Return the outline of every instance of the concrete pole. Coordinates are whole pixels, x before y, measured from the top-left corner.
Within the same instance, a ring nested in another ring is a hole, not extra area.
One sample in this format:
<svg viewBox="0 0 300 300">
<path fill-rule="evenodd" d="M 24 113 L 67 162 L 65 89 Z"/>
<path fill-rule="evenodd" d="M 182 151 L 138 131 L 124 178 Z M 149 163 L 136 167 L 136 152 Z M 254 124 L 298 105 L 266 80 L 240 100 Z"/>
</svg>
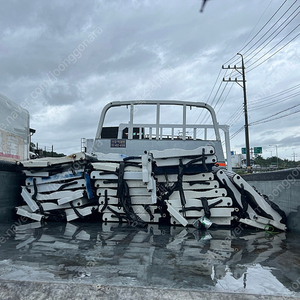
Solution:
<svg viewBox="0 0 300 300">
<path fill-rule="evenodd" d="M 247 104 L 246 85 L 245 73 L 245 69 L 243 55 L 239 53 L 236 54 L 239 55 L 240 55 L 242 59 L 242 68 L 243 86 L 244 104 L 245 125 L 245 134 L 246 152 L 247 170 L 248 173 L 251 173 L 250 156 L 250 152 L 249 133 L 248 117 Z"/>
</svg>

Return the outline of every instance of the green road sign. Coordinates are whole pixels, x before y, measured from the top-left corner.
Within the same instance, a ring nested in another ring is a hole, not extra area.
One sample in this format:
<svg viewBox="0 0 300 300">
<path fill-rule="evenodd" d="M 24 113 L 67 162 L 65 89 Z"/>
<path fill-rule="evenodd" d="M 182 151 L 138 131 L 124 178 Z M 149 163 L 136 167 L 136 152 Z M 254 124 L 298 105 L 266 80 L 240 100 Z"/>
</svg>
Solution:
<svg viewBox="0 0 300 300">
<path fill-rule="evenodd" d="M 254 147 L 254 154 L 262 154 L 262 147 Z"/>
<path fill-rule="evenodd" d="M 242 154 L 246 154 L 246 148 L 241 148 Z"/>
</svg>

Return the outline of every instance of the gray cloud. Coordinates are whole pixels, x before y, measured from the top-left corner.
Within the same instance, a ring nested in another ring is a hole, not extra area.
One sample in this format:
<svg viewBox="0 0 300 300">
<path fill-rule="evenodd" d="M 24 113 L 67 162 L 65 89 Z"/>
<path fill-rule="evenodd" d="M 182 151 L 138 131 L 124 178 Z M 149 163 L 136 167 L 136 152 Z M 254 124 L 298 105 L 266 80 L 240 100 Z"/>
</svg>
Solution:
<svg viewBox="0 0 300 300">
<path fill-rule="evenodd" d="M 46 143 L 54 142 L 64 148 L 69 137 L 72 145 L 76 145 L 72 140 L 94 136 L 101 110 L 106 103 L 113 100 L 144 99 L 174 99 L 209 102 L 217 107 L 219 123 L 226 123 L 243 101 L 242 89 L 237 85 L 233 86 L 228 97 L 224 102 L 227 89 L 221 97 L 215 97 L 215 93 L 221 81 L 220 77 L 211 96 L 210 95 L 221 65 L 237 53 L 262 26 L 278 7 L 278 3 L 272 3 L 259 23 L 258 21 L 267 5 L 257 0 L 249 2 L 234 0 L 223 1 L 219 0 L 209 1 L 203 14 L 199 13 L 200 1 L 150 1 L 146 0 L 136 1 L 113 0 L 91 1 L 51 1 L 45 2 L 34 0 L 29 2 L 17 1 L 7 1 L 2 3 L 0 14 L 0 58 L 1 62 L 0 77 L 0 92 L 18 103 L 28 98 L 32 124 L 38 132 L 32 139 Z M 269 62 L 246 74 L 249 105 L 257 100 L 298 84 L 297 72 L 300 64 L 300 55 L 296 41 L 272 58 Z M 290 143 L 297 146 L 297 135 L 287 129 L 291 126 L 297 126 L 297 114 L 291 117 L 257 126 L 250 127 L 250 133 L 253 143 L 265 143 L 264 139 L 270 140 L 268 144 Z M 296 97 L 273 106 L 249 111 L 250 122 L 256 121 L 294 104 L 300 100 Z M 80 53 L 74 52 L 93 32 L 98 27 L 103 30 Z M 230 142 L 233 150 L 239 150 L 245 136 L 241 133 Z M 243 114 L 231 128 L 231 134 L 243 126 Z M 172 74 L 165 81 L 157 78 L 167 69 L 172 70 Z M 58 75 L 51 76 L 67 58 L 69 61 Z M 289 25 L 283 33 L 289 32 L 293 28 Z M 51 128 L 47 125 L 56 117 L 56 122 L 51 123 Z M 70 146 L 70 151 L 81 150 Z M 72 59 L 73 54 L 78 53 L 76 60 Z"/>
<path fill-rule="evenodd" d="M 75 86 L 70 84 L 62 85 L 64 84 L 54 84 L 53 86 L 48 89 L 45 93 L 45 98 L 47 102 L 47 104 L 54 105 L 74 104 L 78 101 L 83 99 L 82 93 L 79 91 L 78 87 Z"/>
</svg>

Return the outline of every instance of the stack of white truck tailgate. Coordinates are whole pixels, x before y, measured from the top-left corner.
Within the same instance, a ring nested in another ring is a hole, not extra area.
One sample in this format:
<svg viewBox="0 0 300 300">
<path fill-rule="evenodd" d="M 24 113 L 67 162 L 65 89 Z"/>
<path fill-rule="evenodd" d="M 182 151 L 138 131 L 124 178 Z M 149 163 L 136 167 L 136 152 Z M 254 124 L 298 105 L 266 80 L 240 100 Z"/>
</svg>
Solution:
<svg viewBox="0 0 300 300">
<path fill-rule="evenodd" d="M 93 193 L 90 180 L 89 171 L 87 167 L 90 162 L 96 160 L 95 157 L 82 153 L 76 153 L 71 155 L 57 158 L 43 158 L 25 161 L 18 163 L 23 166 L 23 171 L 26 176 L 25 184 L 22 188 L 21 195 L 26 204 L 16 208 L 17 214 L 31 219 L 36 221 L 40 221 L 44 219 L 63 220 L 71 221 L 75 219 L 82 218 L 90 214 L 98 208 L 98 202 Z"/>
<path fill-rule="evenodd" d="M 192 224 L 202 216 L 209 214 L 211 222 L 221 225 L 230 225 L 233 218 L 232 215 L 233 209 L 231 197 L 226 197 L 227 191 L 219 186 L 219 182 L 215 179 L 212 169 L 217 161 L 212 145 L 189 151 L 178 149 L 171 149 L 163 151 L 145 151 L 141 157 L 124 157 L 117 155 L 102 155 L 99 162 L 91 163 L 94 171 L 91 172 L 91 178 L 94 182 L 97 196 L 99 197 L 99 212 L 103 214 L 103 221 L 128 221 L 134 225 L 141 225 L 145 223 L 153 223 L 164 222 L 175 225 L 185 225 Z"/>
<path fill-rule="evenodd" d="M 31 160 L 22 162 L 23 170 L 27 177 L 21 194 L 26 204 L 17 208 L 17 214 L 36 221 L 47 220 L 71 221 L 84 218 L 93 214 L 100 220 L 107 222 L 117 222 L 144 227 L 151 223 L 160 223 L 185 226 L 192 225 L 198 228 L 208 228 L 213 224 L 218 226 L 233 225 L 240 223 L 262 229 L 273 227 L 282 230 L 286 229 L 286 217 L 283 211 L 266 197 L 260 194 L 252 187 L 238 174 L 228 172 L 223 168 L 216 168 L 218 160 L 213 146 L 209 145 L 192 150 L 172 149 L 146 151 L 140 156 L 129 157 L 119 154 L 98 154 L 97 157 L 82 152 L 59 158 L 48 158 Z"/>
<path fill-rule="evenodd" d="M 166 202 L 168 211 L 171 217 L 171 224 L 176 225 L 180 224 L 184 226 L 195 223 L 200 217 L 206 216 L 212 222 L 219 225 L 230 225 L 233 218 L 232 213 L 234 210 L 231 198 L 227 197 L 227 190 L 219 186 L 219 182 L 214 177 L 213 169 L 218 160 L 215 154 L 214 146 L 207 146 L 190 151 L 183 151 L 178 149 L 162 151 L 152 151 L 152 155 L 158 170 L 160 170 L 164 167 L 168 166 L 172 169 L 178 167 L 177 174 L 163 174 L 157 176 L 158 184 L 161 190 L 167 190 L 161 197 Z"/>
<path fill-rule="evenodd" d="M 128 222 L 134 226 L 145 226 L 149 223 L 158 223 L 161 216 L 160 211 L 154 212 L 157 207 L 156 186 L 156 182 L 152 172 L 152 159 L 147 153 L 140 157 L 131 157 L 123 158 L 117 155 L 115 156 L 110 155 L 101 157 L 101 161 L 95 163 L 91 163 L 94 171 L 91 172 L 91 178 L 94 182 L 96 193 L 99 198 L 99 213 L 103 214 L 102 217 L 103 221 L 113 221 Z"/>
</svg>

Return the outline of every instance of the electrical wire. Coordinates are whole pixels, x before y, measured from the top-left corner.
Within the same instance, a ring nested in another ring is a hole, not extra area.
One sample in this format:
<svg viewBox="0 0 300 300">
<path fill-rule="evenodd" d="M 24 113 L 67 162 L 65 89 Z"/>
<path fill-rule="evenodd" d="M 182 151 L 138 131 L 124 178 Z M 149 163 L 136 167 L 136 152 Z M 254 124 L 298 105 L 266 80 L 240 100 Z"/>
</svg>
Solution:
<svg viewBox="0 0 300 300">
<path fill-rule="evenodd" d="M 261 119 L 260 123 L 259 121 L 255 122 L 249 124 L 249 126 L 252 126 L 261 124 L 269 122 L 276 120 L 292 115 L 300 112 L 300 110 L 296 111 L 282 116 L 278 116 L 278 117 L 263 121 Z"/>
<path fill-rule="evenodd" d="M 249 104 L 247 109 L 252 111 L 267 107 L 269 107 L 275 105 L 279 103 L 282 103 L 298 96 L 300 96 L 300 93 L 296 93 L 282 98 L 280 98 L 276 100 L 270 99 L 269 102 L 267 101 L 260 104 L 255 104 L 253 105 Z"/>
<path fill-rule="evenodd" d="M 286 3 L 284 2 L 269 19 L 264 25 L 255 35 L 239 52 L 239 53 L 249 45 L 255 38 L 267 25 L 274 17 L 283 6 Z M 269 4 L 267 7 L 264 12 L 261 16 L 257 23 L 255 25 L 253 29 L 249 35 L 247 39 L 248 39 L 251 34 L 254 30 L 271 4 L 272 2 L 271 0 Z M 224 65 L 231 61 L 235 56 L 234 56 L 226 62 L 225 61 Z M 239 57 L 235 59 L 234 62 L 239 60 Z M 241 75 L 239 72 L 237 78 L 241 76 Z M 232 71 L 231 76 L 233 72 L 234 71 Z"/>
<path fill-rule="evenodd" d="M 204 120 L 208 118 L 206 117 L 209 113 L 206 111 L 202 110 L 197 119 L 196 122 L 197 124 L 197 122 L 200 118 L 202 114 L 204 112 L 204 116 L 203 117 L 200 123 L 204 124 Z M 218 88 L 216 93 L 213 99 L 211 104 L 209 105 L 213 106 L 213 104 L 220 89 L 222 84 L 222 81 L 221 81 Z M 209 104 L 208 102 L 207 104 Z"/>
<path fill-rule="evenodd" d="M 208 103 L 214 89 L 219 79 L 222 69 L 223 68 L 221 68 L 218 75 L 216 79 L 213 87 L 211 91 L 207 101 L 204 103 L 210 104 Z M 195 124 L 197 123 L 204 111 L 205 110 L 201 110 L 201 111 L 195 122 Z M 219 89 L 221 85 L 220 85 L 218 89 L 219 91 Z"/>
<path fill-rule="evenodd" d="M 236 136 L 241 132 L 244 130 L 244 126 L 243 126 L 240 128 L 234 133 L 230 136 L 230 140 L 234 138 Z"/>
<path fill-rule="evenodd" d="M 276 11 L 263 26 L 254 36 L 239 52 L 239 53 L 243 51 L 257 36 L 269 23 L 278 12 L 283 6 L 286 2 L 285 0 L 282 4 Z M 272 1 L 271 1 L 261 17 L 262 17 L 270 5 Z M 252 29 L 252 32 L 250 34 L 254 31 Z"/>
<path fill-rule="evenodd" d="M 299 16 L 300 10 L 289 23 L 288 23 L 266 44 L 257 52 L 250 58 L 244 63 L 246 64 L 250 61 L 256 56 L 265 48 L 283 31 L 292 21 L 298 14 Z M 300 24 L 299 24 L 291 31 L 273 47 L 260 58 L 261 59 L 263 57 L 272 50 L 287 37 L 295 30 L 300 26 Z M 255 49 L 251 52 L 251 54 L 261 46 L 266 40 Z M 249 67 L 254 64 L 251 64 L 251 65 L 247 67 Z M 249 53 L 248 57 L 250 55 Z"/>
<path fill-rule="evenodd" d="M 231 127 L 238 122 L 243 115 L 244 109 L 243 111 L 243 106 L 242 108 L 232 121 L 229 123 L 227 124 Z"/>
<path fill-rule="evenodd" d="M 246 43 L 244 47 L 238 52 L 241 52 L 256 38 L 259 34 L 271 21 L 284 5 L 285 3 L 285 2 L 281 4 L 281 5 L 269 19 L 263 26 L 253 37 L 247 44 Z M 275 24 L 279 22 L 279 21 L 291 8 L 296 2 L 296 0 L 285 12 Z M 251 36 L 251 34 L 263 16 L 270 5 L 272 1 L 271 1 L 259 20 L 250 34 Z M 241 75 L 239 72 L 237 78 L 241 76 Z M 231 61 L 232 57 L 230 60 L 225 63 L 225 64 L 230 61 Z M 246 51 L 248 51 L 252 48 L 254 47 L 252 46 L 251 48 Z M 224 100 L 221 106 L 222 107 L 224 103 Z M 275 26 L 273 25 L 274 26 L 270 28 L 272 28 Z M 265 33 L 264 37 L 266 35 Z M 237 60 L 239 59 L 238 57 Z M 231 74 L 232 75 L 233 71 Z M 269 30 L 270 32 L 270 29 Z M 231 87 L 232 89 L 232 86 Z"/>
<path fill-rule="evenodd" d="M 227 81 L 216 103 L 213 108 L 215 109 L 216 106 L 219 102 L 222 96 L 225 91 L 226 88 L 228 84 L 228 83 Z M 208 112 L 207 111 L 204 117 L 202 122 L 200 123 L 204 124 L 206 123 L 210 116 Z M 222 85 L 222 82 L 221 83 Z"/>
<path fill-rule="evenodd" d="M 240 54 L 245 48 L 244 59 L 248 57 L 246 63 L 248 63 L 261 53 L 261 51 L 267 47 L 299 14 L 300 12 L 296 13 L 300 6 L 300 5 L 276 28 L 275 27 L 287 14 L 295 4 L 297 1 L 293 2 L 267 31 L 252 45 L 250 44 L 256 40 L 263 31 L 279 12 L 287 1 L 284 1 L 257 33 L 243 46 L 239 52 Z M 297 89 L 299 85 L 291 88 L 269 96 L 261 98 L 249 103 L 249 110 L 253 111 L 287 101 L 299 95 L 299 93 L 290 94 L 292 90 Z M 300 25 L 298 24 L 276 44 L 247 67 L 249 73 L 250 72 L 268 60 L 283 49 L 297 38 L 300 34 L 300 33 L 295 36 L 280 48 L 276 50 L 276 48 L 296 30 Z M 227 83 L 221 92 L 221 83 L 220 83 L 211 104 L 215 108 L 220 102 L 219 112 L 227 99 L 233 85 L 232 84 L 224 99 L 222 97 L 227 87 Z M 243 113 L 243 106 L 240 106 L 231 117 L 227 121 L 231 126 L 237 122 Z M 251 124 L 252 126 L 260 122 L 266 122 L 285 116 L 276 116 L 287 110 L 283 110 L 283 111 L 252 123 Z M 242 75 L 232 68 L 231 76 L 236 75 L 239 79 Z M 275 30 L 254 49 L 249 54 L 249 51 L 255 47 L 274 28 Z M 230 139 L 234 137 L 244 129 L 244 125 L 232 135 Z M 218 75 L 217 79 L 211 92 L 209 98 L 210 99 L 215 88 L 218 79 L 220 76 L 221 70 Z M 271 1 L 261 17 L 250 34 L 252 33 L 270 5 L 272 1 Z M 236 57 L 234 56 L 225 63 L 226 64 Z M 237 61 L 241 58 L 237 57 L 234 61 Z M 202 119 L 207 120 L 205 116 Z M 263 103 L 260 102 L 264 99 Z M 273 53 L 271 52 L 277 50 Z M 261 61 L 264 57 L 265 59 Z M 220 90 L 221 93 L 219 97 Z M 201 117 L 199 116 L 197 120 Z M 292 107 L 288 109 L 294 108 Z M 294 112 L 290 114 L 296 113 Z"/>
<path fill-rule="evenodd" d="M 255 65 L 252 69 L 248 70 L 248 73 L 255 69 L 259 66 L 264 63 L 276 54 L 282 50 L 294 40 L 300 35 L 300 33 L 298 33 L 295 37 L 286 44 L 279 49 L 263 61 L 256 66 Z M 260 58 L 254 62 L 254 63 L 249 66 L 252 66 L 254 64 L 263 57 L 275 47 L 275 45 L 271 50 L 266 53 Z M 281 40 L 277 45 L 282 41 L 283 40 Z M 297 26 L 298 28 L 300 25 L 300 24 Z"/>
<path fill-rule="evenodd" d="M 296 85 L 292 87 L 282 91 L 275 94 L 274 94 L 264 97 L 254 100 L 250 100 L 249 103 L 253 103 L 260 102 L 263 100 L 267 99 L 276 98 L 278 96 L 280 96 L 286 93 L 290 93 L 289 92 L 294 90 L 300 88 L 300 84 L 299 84 L 297 85 Z"/>
<path fill-rule="evenodd" d="M 222 69 L 223 68 L 221 68 L 218 75 L 216 79 L 213 87 L 209 95 L 208 99 L 206 103 L 208 103 L 214 89 L 220 76 Z"/>
<path fill-rule="evenodd" d="M 240 117 L 242 115 L 243 111 L 243 106 L 240 107 L 242 108 L 239 108 L 235 115 L 234 115 L 226 122 L 224 123 L 230 126 L 233 126 Z"/>
<path fill-rule="evenodd" d="M 299 9 L 300 5 L 290 14 L 290 16 L 283 21 L 278 28 L 275 29 L 274 32 L 269 35 L 261 44 L 248 54 L 246 56 L 246 53 L 252 49 L 270 30 L 275 27 L 275 26 L 283 17 L 288 11 L 297 1 L 298 0 L 296 0 L 284 14 L 275 22 L 261 38 L 252 45 L 249 49 L 244 52 L 244 57 L 246 58 L 249 56 L 256 50 L 273 35 L 295 12 Z M 281 32 L 284 28 L 292 22 L 292 21 L 297 15 L 293 17 L 293 19 L 274 37 L 273 37 L 269 43 Z M 264 48 L 266 46 L 265 44 Z"/>
<path fill-rule="evenodd" d="M 269 4 L 262 14 L 259 19 L 256 23 L 252 30 L 248 36 L 246 40 L 247 41 L 249 37 L 252 33 L 264 15 L 273 1 L 274 0 L 271 0 Z M 286 2 L 284 2 L 271 18 L 271 19 L 268 20 L 267 23 L 265 23 L 263 27 L 249 42 L 245 45 L 244 46 L 239 52 L 239 53 L 253 40 L 266 25 L 270 22 L 273 17 L 277 12 L 284 4 Z M 233 63 L 239 59 L 235 57 L 237 56 L 235 54 L 234 56 L 224 63 L 224 65 L 228 64 L 230 62 L 235 58 L 235 60 L 231 63 Z"/>
<path fill-rule="evenodd" d="M 267 117 L 253 122 L 249 124 L 249 126 L 252 125 L 250 126 L 257 125 L 263 123 L 264 123 L 281 118 L 295 113 L 300 111 L 300 110 L 286 115 L 277 117 L 278 115 L 282 113 L 292 109 L 296 107 L 300 106 L 300 102 L 299 104 L 297 104 L 293 106 L 276 113 L 271 115 Z M 272 117 L 275 117 L 275 118 Z"/>
<path fill-rule="evenodd" d="M 217 114 L 218 114 L 224 104 L 228 97 L 230 93 L 233 86 L 233 82 L 231 86 L 232 87 L 230 87 L 228 92 L 224 99 L 223 100 L 217 112 Z"/>
<path fill-rule="evenodd" d="M 271 17 L 258 32 L 239 52 L 239 53 L 247 47 L 269 23 L 279 11 L 282 8 L 286 1 L 276 10 L 276 11 Z M 281 20 L 297 1 L 298 0 L 295 0 L 289 7 L 280 17 L 272 27 L 253 45 L 247 50 L 244 53 L 244 55 L 258 43 L 275 25 L 276 24 Z M 298 10 L 300 6 L 298 6 L 288 17 L 267 39 L 257 47 L 250 53 L 243 58 L 246 58 L 254 52 L 266 42 L 290 17 Z M 249 59 L 246 61 L 245 65 L 252 59 L 262 51 L 270 42 L 274 40 L 277 35 L 285 28 L 286 28 L 288 24 L 290 24 L 299 13 L 299 11 L 288 23 L 282 30 L 265 45 L 256 53 Z M 256 63 L 260 60 L 277 46 L 299 26 L 296 26 L 296 27 L 278 43 L 270 50 L 263 55 L 253 63 L 249 66 L 246 68 L 248 68 Z M 249 72 L 263 63 L 279 52 L 294 40 L 298 35 L 295 37 L 285 45 L 262 62 L 248 71 Z M 241 75 L 236 72 L 233 75 L 239 74 L 238 75 L 237 79 Z"/>
</svg>

